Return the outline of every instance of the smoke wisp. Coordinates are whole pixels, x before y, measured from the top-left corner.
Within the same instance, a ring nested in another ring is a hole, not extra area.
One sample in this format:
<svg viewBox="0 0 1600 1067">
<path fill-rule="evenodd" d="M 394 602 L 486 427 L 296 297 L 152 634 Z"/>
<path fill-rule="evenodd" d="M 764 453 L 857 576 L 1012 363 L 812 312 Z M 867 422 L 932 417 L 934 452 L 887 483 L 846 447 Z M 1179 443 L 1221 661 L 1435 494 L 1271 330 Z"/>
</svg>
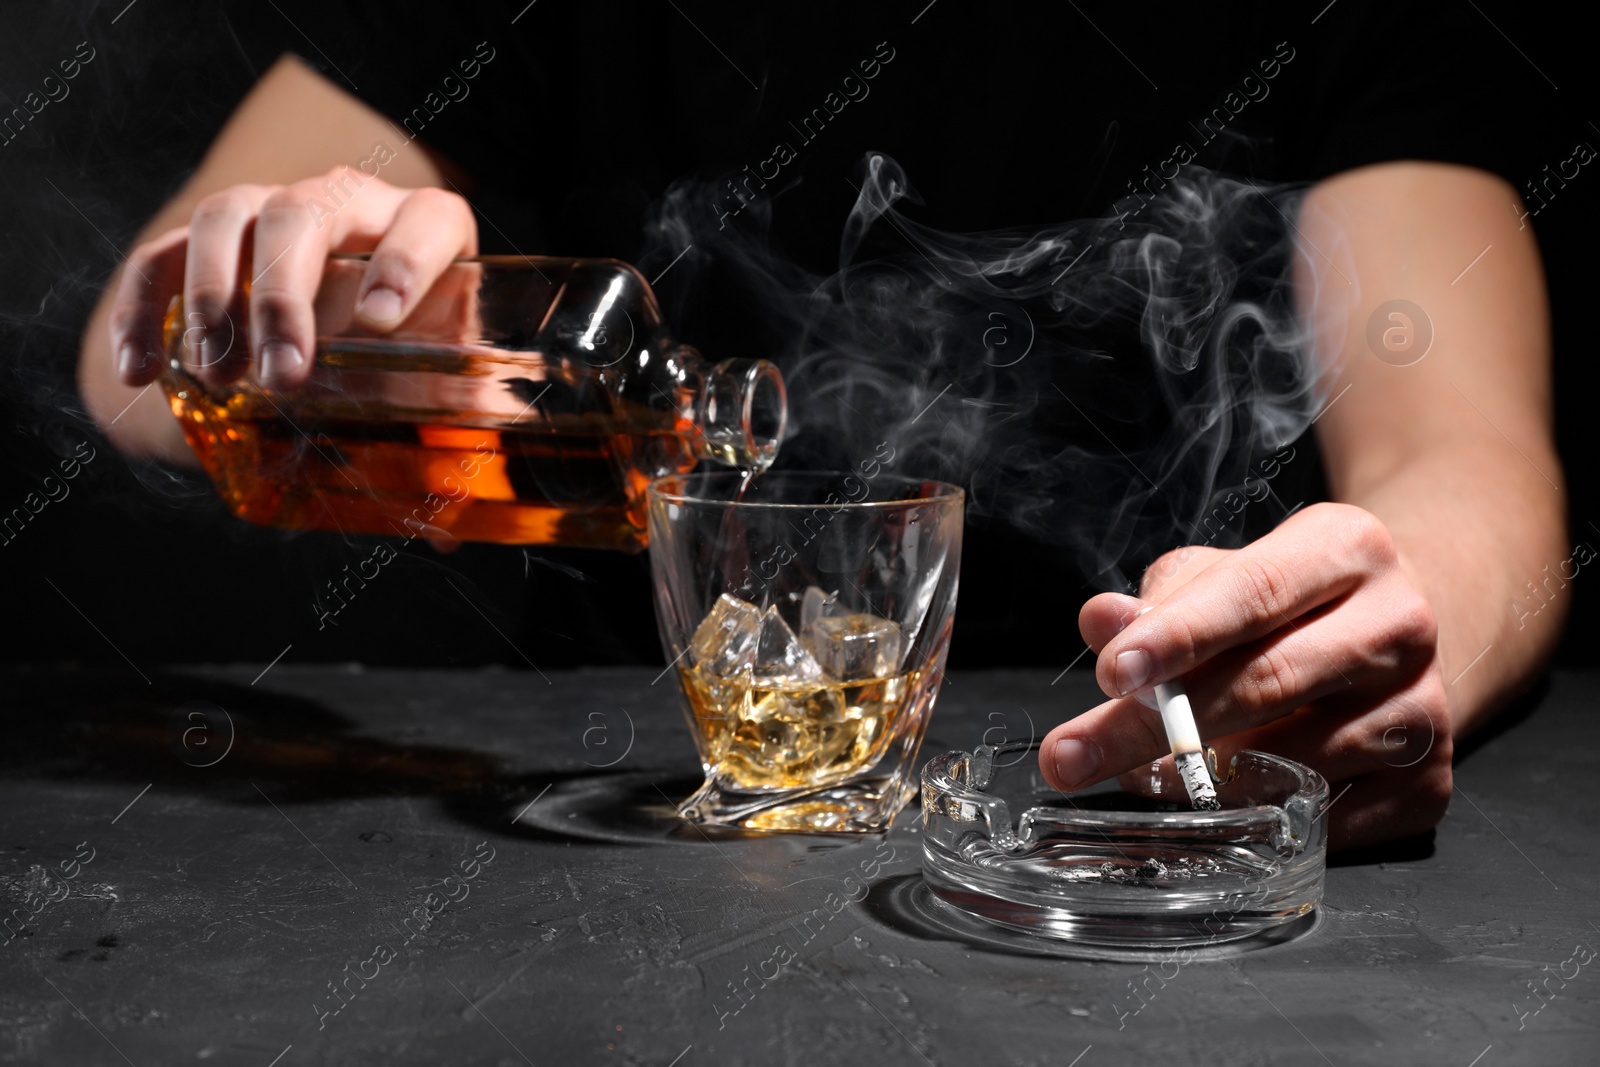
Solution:
<svg viewBox="0 0 1600 1067">
<path fill-rule="evenodd" d="M 903 458 L 902 472 L 950 480 L 967 487 L 971 517 L 1009 525 L 1074 554 L 1080 569 L 1104 588 L 1123 588 L 1160 551 L 1197 540 L 1208 515 L 1245 484 L 1253 462 L 1300 437 L 1314 418 L 1319 390 L 1335 369 L 1312 341 L 1327 340 L 1343 309 L 1317 308 L 1290 287 L 1295 257 L 1314 278 L 1337 266 L 1294 240 L 1299 191 L 1192 169 L 1170 183 L 1129 223 L 1115 214 L 1040 228 L 969 234 L 948 233 L 919 222 L 903 208 L 920 203 L 900 165 L 876 153 L 864 160 L 855 203 L 843 224 L 838 270 L 824 277 L 775 252 L 767 234 L 782 198 L 749 204 L 736 225 L 719 225 L 720 194 L 704 182 L 680 182 L 667 193 L 652 226 L 653 255 L 663 262 L 687 248 L 672 287 L 684 299 L 695 289 L 694 272 L 712 268 L 732 278 L 783 346 L 774 354 L 789 382 L 793 431 L 779 464 L 847 466 L 887 438 Z"/>
</svg>

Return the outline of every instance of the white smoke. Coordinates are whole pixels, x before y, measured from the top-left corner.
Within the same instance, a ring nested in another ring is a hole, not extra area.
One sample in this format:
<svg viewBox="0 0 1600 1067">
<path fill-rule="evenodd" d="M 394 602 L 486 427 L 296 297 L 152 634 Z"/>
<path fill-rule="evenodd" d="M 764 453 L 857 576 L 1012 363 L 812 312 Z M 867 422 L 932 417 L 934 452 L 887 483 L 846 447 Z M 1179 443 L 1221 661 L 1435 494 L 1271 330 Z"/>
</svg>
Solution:
<svg viewBox="0 0 1600 1067">
<path fill-rule="evenodd" d="M 1255 459 L 1294 440 L 1309 426 L 1333 360 L 1313 350 L 1313 333 L 1297 314 L 1291 276 L 1296 255 L 1310 277 L 1329 267 L 1300 252 L 1294 229 L 1301 189 L 1243 181 L 1193 168 L 1169 183 L 1130 225 L 1111 215 L 1035 229 L 957 235 L 920 224 L 900 209 L 918 201 L 899 165 L 882 154 L 865 159 L 857 200 L 844 222 L 838 271 L 822 277 L 775 253 L 765 238 L 775 202 L 749 204 L 737 225 L 718 227 L 713 185 L 683 181 L 669 190 L 652 225 L 653 255 L 663 262 L 690 247 L 671 284 L 680 297 L 692 291 L 697 267 L 732 276 L 786 350 L 768 353 L 787 374 L 794 432 L 779 465 L 845 466 L 883 439 L 894 443 L 901 472 L 954 480 L 969 489 L 969 514 L 1006 523 L 1074 553 L 1081 568 L 1106 588 L 1120 588 L 1159 552 L 1188 541 L 1221 498 L 1241 488 Z M 1314 316 L 1342 322 L 1343 309 L 1323 309 Z"/>
</svg>

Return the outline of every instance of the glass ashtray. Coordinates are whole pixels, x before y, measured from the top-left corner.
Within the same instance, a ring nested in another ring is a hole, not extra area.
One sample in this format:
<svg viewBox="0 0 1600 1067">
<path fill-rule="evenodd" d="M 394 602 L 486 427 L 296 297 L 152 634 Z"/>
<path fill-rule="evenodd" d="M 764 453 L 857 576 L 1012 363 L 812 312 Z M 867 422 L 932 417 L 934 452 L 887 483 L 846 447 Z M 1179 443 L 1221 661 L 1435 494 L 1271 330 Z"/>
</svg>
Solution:
<svg viewBox="0 0 1600 1067">
<path fill-rule="evenodd" d="M 1096 945 L 1151 948 L 1231 942 L 1270 930 L 1310 913 L 1322 899 L 1325 875 L 1327 782 L 1316 772 L 1291 760 L 1248 749 L 1237 754 L 1222 774 L 1211 755 L 1222 810 L 1191 810 L 1168 759 L 1150 768 L 1152 799 L 1125 793 L 1113 781 L 1067 796 L 1047 785 L 1038 768 L 1038 740 L 945 753 L 930 760 L 922 772 L 923 876 L 934 895 L 956 909 L 1010 930 Z"/>
</svg>

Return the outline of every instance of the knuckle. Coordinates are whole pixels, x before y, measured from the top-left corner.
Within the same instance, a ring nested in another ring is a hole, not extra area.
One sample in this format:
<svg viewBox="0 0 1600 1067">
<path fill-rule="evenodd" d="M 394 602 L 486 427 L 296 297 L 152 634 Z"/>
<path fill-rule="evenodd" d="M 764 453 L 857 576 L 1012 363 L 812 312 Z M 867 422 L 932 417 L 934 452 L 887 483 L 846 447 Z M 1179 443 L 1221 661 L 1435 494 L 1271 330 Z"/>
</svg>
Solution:
<svg viewBox="0 0 1600 1067">
<path fill-rule="evenodd" d="M 1366 731 L 1368 751 L 1376 754 L 1379 761 L 1391 767 L 1405 770 L 1412 784 L 1434 774 L 1441 765 L 1448 771 L 1453 753 L 1453 728 L 1445 687 L 1437 672 L 1430 672 L 1408 691 L 1391 697 L 1368 721 L 1374 724 Z"/>
<path fill-rule="evenodd" d="M 307 210 L 312 203 L 320 201 L 321 189 L 303 182 L 279 188 L 265 199 L 259 213 L 259 225 L 271 226 L 291 221 L 297 223 L 305 221 Z"/>
<path fill-rule="evenodd" d="M 1243 684 L 1234 686 L 1236 694 L 1243 693 L 1242 703 L 1266 706 L 1276 706 L 1296 701 L 1300 691 L 1298 671 L 1290 659 L 1278 648 L 1268 648 L 1248 664 L 1241 680 Z"/>
<path fill-rule="evenodd" d="M 1165 663 L 1173 663 L 1193 665 L 1199 661 L 1204 636 L 1187 617 L 1180 616 L 1167 620 L 1166 626 L 1157 639 L 1157 643 L 1167 649 L 1166 653 L 1156 653 L 1158 661 Z"/>
<path fill-rule="evenodd" d="M 1392 624 L 1395 638 L 1402 647 L 1413 652 L 1421 651 L 1431 654 L 1436 646 L 1438 635 L 1438 621 L 1431 604 L 1419 593 L 1411 591 L 1398 607 Z"/>
<path fill-rule="evenodd" d="M 192 214 L 192 221 L 196 224 L 207 222 L 226 221 L 246 216 L 250 213 L 252 204 L 249 197 L 240 188 L 230 188 L 209 195 L 199 201 Z"/>
<path fill-rule="evenodd" d="M 268 329 L 277 328 L 293 320 L 304 299 L 302 295 L 284 286 L 256 286 L 251 293 L 251 314 Z"/>
<path fill-rule="evenodd" d="M 219 279 L 205 278 L 190 280 L 185 287 L 185 304 L 188 311 L 197 313 L 206 318 L 221 318 L 232 297 L 232 290 Z"/>
<path fill-rule="evenodd" d="M 1428 829 L 1437 825 L 1445 815 L 1453 792 L 1453 769 L 1447 760 L 1428 766 L 1425 771 L 1414 778 L 1409 794 L 1420 819 Z"/>
<path fill-rule="evenodd" d="M 1410 590 L 1385 613 L 1382 623 L 1371 628 L 1366 658 L 1371 665 L 1380 669 L 1418 671 L 1433 660 L 1437 648 L 1438 630 L 1437 617 L 1430 603 L 1420 593 Z"/>
<path fill-rule="evenodd" d="M 415 207 L 430 214 L 449 215 L 470 215 L 470 209 L 464 199 L 455 193 L 434 187 L 423 187 L 408 193 L 407 200 Z"/>
<path fill-rule="evenodd" d="M 1451 716 L 1447 692 L 1442 677 L 1436 672 L 1430 672 L 1420 696 L 1421 716 L 1427 727 L 1437 741 L 1434 751 L 1442 755 L 1447 764 L 1452 755 L 1453 721 Z"/>
<path fill-rule="evenodd" d="M 1170 550 L 1157 557 L 1146 569 L 1141 578 L 1139 589 L 1141 596 L 1159 589 L 1170 580 L 1190 557 L 1192 550 L 1186 546 L 1181 548 Z"/>
<path fill-rule="evenodd" d="M 1348 547 L 1357 559 L 1369 564 L 1382 567 L 1392 566 L 1398 559 L 1397 551 L 1391 534 L 1386 526 L 1375 516 L 1364 509 L 1348 505 L 1336 505 Z"/>
<path fill-rule="evenodd" d="M 1252 606 L 1260 617 L 1274 619 L 1281 618 L 1294 599 L 1292 583 L 1286 571 L 1272 559 L 1259 556 L 1241 555 L 1235 572 L 1244 602 Z"/>
<path fill-rule="evenodd" d="M 415 249 L 403 247 L 382 247 L 372 254 L 370 268 L 374 278 L 404 293 L 411 281 L 422 273 L 423 263 Z"/>
<path fill-rule="evenodd" d="M 128 338 L 141 326 L 141 312 L 138 306 L 127 301 L 120 300 L 113 306 L 108 319 L 108 326 L 113 338 Z"/>
<path fill-rule="evenodd" d="M 283 191 L 297 199 L 303 209 L 319 204 L 326 208 L 335 207 L 378 179 L 346 164 L 338 164 L 322 175 L 303 179 L 285 187 Z"/>
</svg>

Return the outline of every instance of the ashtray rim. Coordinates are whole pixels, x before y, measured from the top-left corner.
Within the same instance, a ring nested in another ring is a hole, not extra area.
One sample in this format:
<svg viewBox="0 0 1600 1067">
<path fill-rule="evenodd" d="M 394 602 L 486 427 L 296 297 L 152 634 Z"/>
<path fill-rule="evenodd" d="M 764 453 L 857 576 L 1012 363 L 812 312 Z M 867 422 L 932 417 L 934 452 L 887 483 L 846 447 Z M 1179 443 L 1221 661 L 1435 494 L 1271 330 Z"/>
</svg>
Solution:
<svg viewBox="0 0 1600 1067">
<path fill-rule="evenodd" d="M 1028 779 L 1024 788 L 993 792 L 997 774 L 1022 762 L 995 759 L 1038 752 L 1039 738 L 936 755 L 923 766 L 923 877 L 936 898 L 985 922 L 1033 936 L 1105 946 L 1148 947 L 1209 944 L 1251 937 L 1312 912 L 1322 899 L 1325 878 L 1327 782 L 1318 772 L 1291 759 L 1242 749 L 1229 763 L 1221 794 L 1247 765 L 1270 776 L 1258 784 L 1278 800 L 1219 810 L 1119 811 L 1035 803 L 1013 818 L 1012 807 L 1043 797 L 1039 773 L 1031 766 L 1018 772 Z M 1175 885 L 1168 880 L 1174 858 L 1181 866 L 1198 861 L 1207 868 L 1199 881 Z M 1246 781 L 1246 799 L 1255 799 L 1257 783 Z M 1063 877 L 1063 872 L 1094 874 L 1094 878 Z"/>
<path fill-rule="evenodd" d="M 1231 781 L 1238 774 L 1241 761 L 1264 763 L 1297 779 L 1300 787 L 1280 805 L 1264 804 L 1208 811 L 1183 809 L 1163 812 L 1118 811 L 1033 806 L 1013 815 L 1007 800 L 985 790 L 1002 755 L 1037 753 L 1044 739 L 1038 737 L 992 746 L 978 744 L 971 752 L 957 749 L 934 756 L 924 766 L 922 776 L 925 792 L 930 786 L 953 799 L 981 807 L 994 817 L 996 805 L 1005 812 L 1004 823 L 1019 836 L 1026 824 L 1044 816 L 1054 823 L 1102 829 L 1108 826 L 1155 828 L 1180 826 L 1187 830 L 1243 829 L 1266 822 L 1280 822 L 1287 807 L 1311 805 L 1320 810 L 1331 790 L 1320 772 L 1296 761 L 1254 749 L 1241 749 L 1230 758 L 1226 777 L 1217 773 L 1214 751 L 1208 748 L 1208 762 L 1219 782 Z M 956 778 L 950 769 L 956 759 L 985 760 L 989 772 L 981 786 L 970 785 Z M 1060 796 L 1068 799 L 1075 794 L 1062 792 Z M 1019 759 L 1000 767 L 1015 766 Z"/>
</svg>

